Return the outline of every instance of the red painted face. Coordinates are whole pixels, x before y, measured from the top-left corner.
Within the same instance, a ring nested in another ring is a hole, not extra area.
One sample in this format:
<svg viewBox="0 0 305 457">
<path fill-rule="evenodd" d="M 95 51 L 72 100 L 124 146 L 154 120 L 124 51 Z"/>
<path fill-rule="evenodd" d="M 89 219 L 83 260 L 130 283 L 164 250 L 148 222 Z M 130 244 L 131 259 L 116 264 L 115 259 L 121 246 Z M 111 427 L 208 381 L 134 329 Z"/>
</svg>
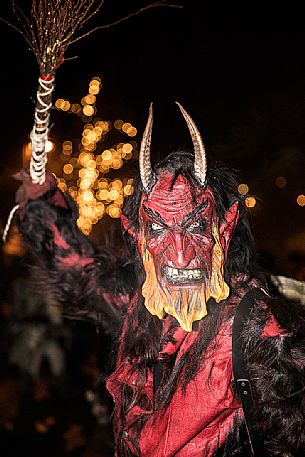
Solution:
<svg viewBox="0 0 305 457">
<path fill-rule="evenodd" d="M 167 314 L 174 316 L 184 330 L 191 331 L 193 322 L 202 319 L 207 313 L 206 304 L 211 296 L 218 302 L 228 297 L 230 289 L 224 280 L 224 264 L 232 234 L 238 219 L 238 202 L 234 203 L 227 211 L 223 222 L 219 224 L 214 197 L 210 188 L 201 189 L 182 175 L 175 176 L 168 171 L 164 171 L 158 176 L 158 180 L 149 195 L 143 193 L 139 211 L 140 229 L 139 233 L 133 231 L 126 216 L 122 215 L 122 223 L 136 241 L 143 260 L 143 264 L 146 274 L 146 278 L 142 288 L 145 306 L 151 314 L 156 315 L 161 319 Z"/>
<path fill-rule="evenodd" d="M 149 195 L 144 195 L 140 207 L 140 219 L 142 223 L 142 232 L 146 241 L 146 247 L 152 257 L 157 277 L 159 283 L 169 288 L 199 288 L 204 277 L 211 277 L 212 267 L 212 249 L 215 243 L 212 226 L 217 227 L 218 223 L 214 199 L 211 191 L 208 187 L 203 190 L 196 187 L 191 187 L 190 183 L 186 177 L 179 175 L 175 178 L 170 172 L 164 172 Z M 138 246 L 142 252 L 142 247 Z"/>
</svg>

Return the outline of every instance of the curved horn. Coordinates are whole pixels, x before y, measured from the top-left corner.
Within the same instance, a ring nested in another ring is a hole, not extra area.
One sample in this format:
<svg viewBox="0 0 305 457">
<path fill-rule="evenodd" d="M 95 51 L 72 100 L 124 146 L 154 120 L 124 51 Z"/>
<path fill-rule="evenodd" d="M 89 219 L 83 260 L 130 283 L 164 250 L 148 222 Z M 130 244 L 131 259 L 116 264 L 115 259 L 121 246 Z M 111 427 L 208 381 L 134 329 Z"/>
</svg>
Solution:
<svg viewBox="0 0 305 457">
<path fill-rule="evenodd" d="M 194 148 L 195 159 L 194 164 L 194 172 L 196 177 L 201 185 L 205 185 L 206 181 L 207 163 L 206 158 L 205 147 L 203 142 L 199 131 L 192 119 L 180 103 L 176 102 L 186 122 L 191 135 L 192 140 Z"/>
<path fill-rule="evenodd" d="M 144 131 L 143 136 L 141 143 L 139 155 L 139 161 L 140 175 L 143 187 L 146 192 L 149 190 L 149 185 L 151 182 L 153 177 L 153 173 L 151 165 L 150 154 L 151 139 L 152 131 L 153 119 L 153 115 L 152 102 L 149 108 L 149 114 L 146 126 Z"/>
</svg>

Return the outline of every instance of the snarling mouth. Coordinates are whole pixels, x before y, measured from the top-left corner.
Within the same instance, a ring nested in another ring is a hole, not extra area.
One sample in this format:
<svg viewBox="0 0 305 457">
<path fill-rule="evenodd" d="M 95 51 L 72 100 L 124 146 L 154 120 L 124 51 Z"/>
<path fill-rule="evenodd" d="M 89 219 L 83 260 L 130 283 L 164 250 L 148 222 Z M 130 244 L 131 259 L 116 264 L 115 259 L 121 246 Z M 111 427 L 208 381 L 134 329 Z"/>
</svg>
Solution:
<svg viewBox="0 0 305 457">
<path fill-rule="evenodd" d="M 176 285 L 180 284 L 186 284 L 195 282 L 199 282 L 202 279 L 203 275 L 203 270 L 199 269 L 181 269 L 173 268 L 168 266 L 164 266 L 163 269 L 163 275 L 169 283 Z"/>
</svg>

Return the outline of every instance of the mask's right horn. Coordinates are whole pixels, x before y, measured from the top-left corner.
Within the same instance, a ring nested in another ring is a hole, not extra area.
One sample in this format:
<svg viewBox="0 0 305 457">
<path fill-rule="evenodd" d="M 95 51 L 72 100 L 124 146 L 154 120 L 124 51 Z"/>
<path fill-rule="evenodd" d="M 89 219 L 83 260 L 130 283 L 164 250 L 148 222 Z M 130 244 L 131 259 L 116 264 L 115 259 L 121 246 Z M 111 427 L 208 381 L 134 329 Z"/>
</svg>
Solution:
<svg viewBox="0 0 305 457">
<path fill-rule="evenodd" d="M 186 122 L 191 135 L 192 140 L 194 149 L 195 160 L 194 161 L 194 173 L 196 178 L 203 187 L 206 183 L 207 165 L 205 147 L 199 131 L 191 117 L 189 115 L 179 102 L 176 102 Z"/>
</svg>

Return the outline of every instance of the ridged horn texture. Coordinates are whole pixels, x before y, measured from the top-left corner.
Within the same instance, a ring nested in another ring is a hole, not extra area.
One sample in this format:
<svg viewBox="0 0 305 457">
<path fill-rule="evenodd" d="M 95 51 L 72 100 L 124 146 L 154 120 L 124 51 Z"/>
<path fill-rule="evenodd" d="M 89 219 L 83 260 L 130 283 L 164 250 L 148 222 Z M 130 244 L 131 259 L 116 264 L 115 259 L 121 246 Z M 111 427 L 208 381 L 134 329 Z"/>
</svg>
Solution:
<svg viewBox="0 0 305 457">
<path fill-rule="evenodd" d="M 179 102 L 176 102 L 180 110 L 183 115 L 186 122 L 191 135 L 192 140 L 194 149 L 195 160 L 194 161 L 194 173 L 196 178 L 202 186 L 206 184 L 207 165 L 205 147 L 201 137 L 200 133 L 193 120 Z"/>
<path fill-rule="evenodd" d="M 146 126 L 144 131 L 140 149 L 139 157 L 139 161 L 140 175 L 143 187 L 145 192 L 148 192 L 153 181 L 154 175 L 151 165 L 150 154 L 151 141 L 153 120 L 153 115 L 152 102 L 149 108 L 149 114 Z"/>
</svg>

